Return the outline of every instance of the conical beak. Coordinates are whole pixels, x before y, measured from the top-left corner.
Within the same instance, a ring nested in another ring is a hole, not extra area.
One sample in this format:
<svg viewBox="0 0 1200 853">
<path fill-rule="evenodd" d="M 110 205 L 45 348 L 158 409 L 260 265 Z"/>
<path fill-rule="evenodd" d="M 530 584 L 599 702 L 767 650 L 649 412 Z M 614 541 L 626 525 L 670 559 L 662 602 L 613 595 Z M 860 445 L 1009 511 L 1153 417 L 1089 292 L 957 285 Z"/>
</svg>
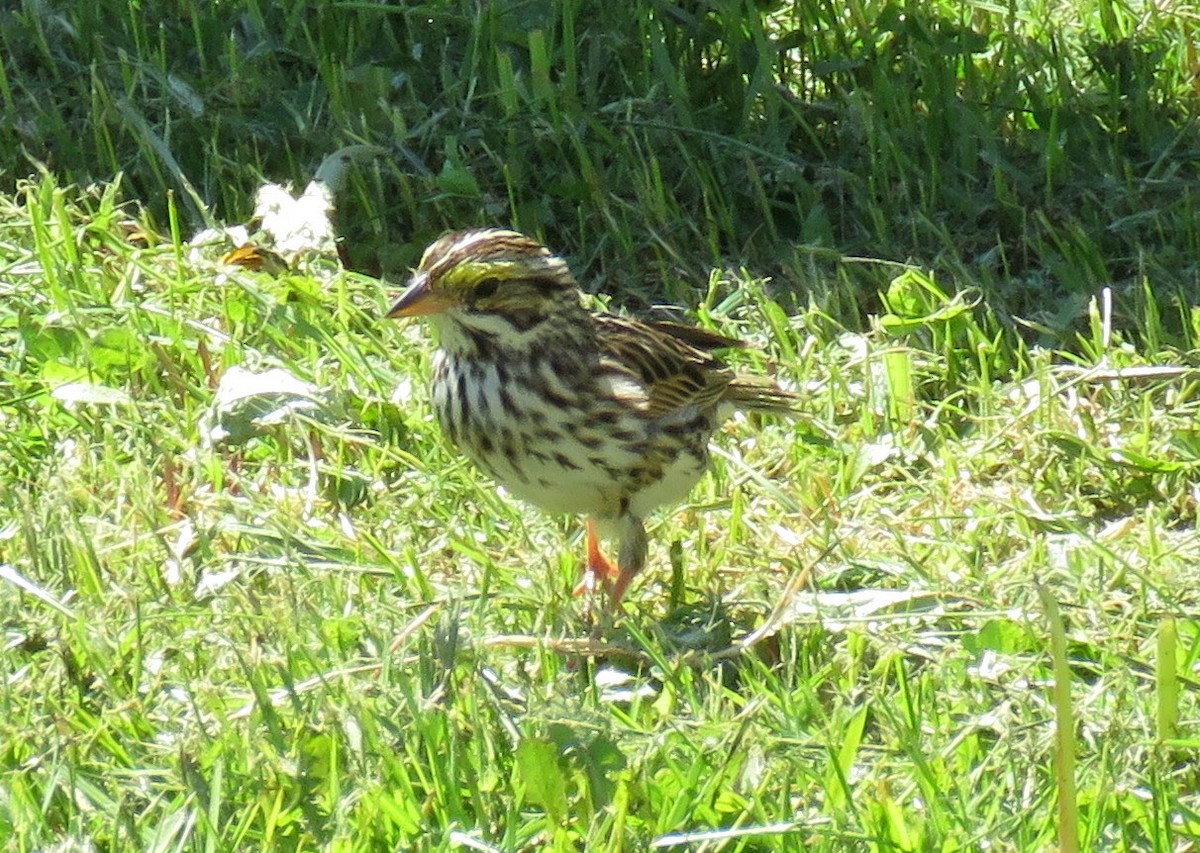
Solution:
<svg viewBox="0 0 1200 853">
<path fill-rule="evenodd" d="M 443 294 L 433 292 L 430 288 L 428 277 L 425 273 L 419 273 L 411 279 L 409 285 L 391 307 L 385 316 L 391 319 L 414 317 L 440 313 L 455 304 L 455 300 Z"/>
</svg>

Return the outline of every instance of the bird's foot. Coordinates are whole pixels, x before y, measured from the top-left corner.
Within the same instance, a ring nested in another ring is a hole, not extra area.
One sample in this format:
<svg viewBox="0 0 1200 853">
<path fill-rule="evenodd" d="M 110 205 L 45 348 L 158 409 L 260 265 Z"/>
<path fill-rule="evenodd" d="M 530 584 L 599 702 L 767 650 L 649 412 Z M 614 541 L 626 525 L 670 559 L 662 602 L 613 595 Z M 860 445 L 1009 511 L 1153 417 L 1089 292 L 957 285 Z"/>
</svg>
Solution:
<svg viewBox="0 0 1200 853">
<path fill-rule="evenodd" d="M 601 551 L 594 520 L 589 519 L 587 523 L 587 562 L 580 580 L 574 589 L 574 595 L 594 595 L 597 589 L 601 587 L 607 595 L 609 612 L 620 611 L 620 601 L 635 572 L 623 570 L 607 559 Z"/>
</svg>

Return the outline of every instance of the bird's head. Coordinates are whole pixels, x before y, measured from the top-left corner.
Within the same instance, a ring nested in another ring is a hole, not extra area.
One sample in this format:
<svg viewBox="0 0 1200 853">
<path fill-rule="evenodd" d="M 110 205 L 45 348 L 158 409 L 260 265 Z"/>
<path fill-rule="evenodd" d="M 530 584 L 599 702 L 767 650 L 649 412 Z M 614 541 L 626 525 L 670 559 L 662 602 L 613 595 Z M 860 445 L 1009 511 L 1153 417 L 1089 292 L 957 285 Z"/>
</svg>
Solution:
<svg viewBox="0 0 1200 853">
<path fill-rule="evenodd" d="M 498 334 L 509 326 L 514 332 L 525 332 L 553 315 L 570 310 L 578 310 L 579 298 L 577 285 L 565 262 L 535 241 L 515 231 L 499 229 L 476 229 L 446 234 L 426 249 L 405 290 L 385 315 L 391 319 L 430 315 L 435 321 L 450 320 L 458 325 Z"/>
</svg>

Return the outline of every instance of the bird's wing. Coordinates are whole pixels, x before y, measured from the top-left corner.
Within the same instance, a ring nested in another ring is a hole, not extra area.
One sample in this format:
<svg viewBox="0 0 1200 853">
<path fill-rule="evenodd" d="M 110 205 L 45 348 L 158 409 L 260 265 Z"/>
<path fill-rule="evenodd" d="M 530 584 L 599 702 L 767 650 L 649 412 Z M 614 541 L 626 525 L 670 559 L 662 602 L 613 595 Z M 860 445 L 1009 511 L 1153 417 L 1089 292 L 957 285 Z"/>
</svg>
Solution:
<svg viewBox="0 0 1200 853">
<path fill-rule="evenodd" d="M 601 355 L 601 365 L 618 397 L 641 408 L 652 417 L 666 417 L 693 407 L 703 408 L 715 404 L 735 378 L 734 372 L 707 350 L 742 345 L 738 341 L 701 329 L 667 322 L 644 322 L 608 314 L 596 314 L 594 318 Z"/>
</svg>

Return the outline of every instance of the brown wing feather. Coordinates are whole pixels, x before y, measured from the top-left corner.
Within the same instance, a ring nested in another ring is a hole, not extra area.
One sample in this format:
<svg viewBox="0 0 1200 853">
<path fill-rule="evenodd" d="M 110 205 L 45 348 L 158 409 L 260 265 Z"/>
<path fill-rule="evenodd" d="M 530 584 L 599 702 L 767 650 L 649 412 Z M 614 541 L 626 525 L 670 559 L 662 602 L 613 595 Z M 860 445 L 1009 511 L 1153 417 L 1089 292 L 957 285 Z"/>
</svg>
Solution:
<svg viewBox="0 0 1200 853">
<path fill-rule="evenodd" d="M 645 325 L 686 342 L 692 347 L 705 351 L 720 349 L 743 348 L 747 346 L 743 341 L 698 327 L 669 321 L 642 321 Z"/>
<path fill-rule="evenodd" d="M 739 408 L 788 415 L 797 415 L 798 395 L 782 389 L 769 377 L 734 373 L 722 386 L 721 397 Z M 724 363 L 709 355 L 707 351 L 717 349 L 746 348 L 747 344 L 743 341 L 701 328 L 667 321 L 648 321 L 646 325 L 684 342 L 705 358 L 708 363 L 717 365 L 724 375 L 730 372 Z"/>
<path fill-rule="evenodd" d="M 603 356 L 609 369 L 630 376 L 646 389 L 646 411 L 654 417 L 663 417 L 691 406 L 703 407 L 714 404 L 724 395 L 736 375 L 725 364 L 708 353 L 707 349 L 737 345 L 736 341 L 707 331 L 672 323 L 647 323 L 613 315 L 594 315 Z"/>
</svg>

